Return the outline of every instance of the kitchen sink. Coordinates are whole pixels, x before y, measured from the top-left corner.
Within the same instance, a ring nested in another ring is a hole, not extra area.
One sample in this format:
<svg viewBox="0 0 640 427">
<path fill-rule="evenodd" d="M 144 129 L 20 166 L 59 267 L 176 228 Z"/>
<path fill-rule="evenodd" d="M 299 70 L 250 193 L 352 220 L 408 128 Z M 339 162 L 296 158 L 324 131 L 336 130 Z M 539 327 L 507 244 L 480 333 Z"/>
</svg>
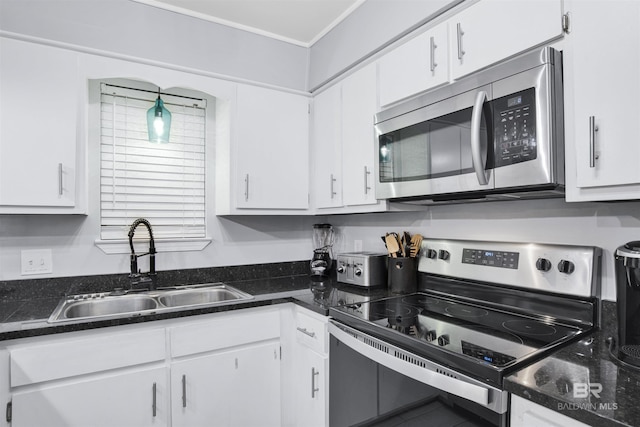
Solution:
<svg viewBox="0 0 640 427">
<path fill-rule="evenodd" d="M 254 296 L 222 283 L 213 283 L 209 284 L 178 286 L 157 290 L 138 293 L 131 293 L 120 292 L 75 295 L 62 299 L 48 320 L 51 323 L 70 321 L 125 317 L 144 315 L 183 310 L 195 307 L 199 308 L 232 302 L 252 299 Z"/>
<path fill-rule="evenodd" d="M 64 309 L 63 314 L 65 318 L 71 319 L 91 317 L 96 317 L 115 314 L 132 313 L 154 309 L 158 307 L 157 301 L 152 297 L 140 295 L 123 295 L 119 296 L 105 296 L 83 300 L 79 300 L 72 302 Z"/>
<path fill-rule="evenodd" d="M 235 289 L 231 289 L 225 285 L 221 285 L 221 287 L 211 288 L 182 290 L 168 291 L 157 298 L 160 304 L 166 307 L 193 306 L 205 304 L 218 303 L 228 301 L 251 298 L 251 296 Z"/>
</svg>

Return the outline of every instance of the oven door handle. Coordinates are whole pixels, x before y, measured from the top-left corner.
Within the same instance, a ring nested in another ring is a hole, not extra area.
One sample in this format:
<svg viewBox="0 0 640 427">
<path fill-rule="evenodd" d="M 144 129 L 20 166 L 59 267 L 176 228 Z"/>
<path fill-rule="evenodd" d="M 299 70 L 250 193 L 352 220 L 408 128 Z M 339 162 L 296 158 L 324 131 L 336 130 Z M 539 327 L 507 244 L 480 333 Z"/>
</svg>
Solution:
<svg viewBox="0 0 640 427">
<path fill-rule="evenodd" d="M 477 93 L 472 113 L 471 124 L 471 136 L 470 140 L 471 144 L 472 164 L 477 176 L 478 181 L 480 185 L 487 185 L 488 183 L 487 177 L 485 172 L 486 160 L 482 158 L 481 136 L 480 134 L 483 108 L 484 103 L 488 100 L 487 94 L 484 90 Z M 485 146 L 485 152 L 487 151 Z"/>
<path fill-rule="evenodd" d="M 376 349 L 366 344 L 345 332 L 335 325 L 329 322 L 329 333 L 341 342 L 360 354 L 377 363 L 423 383 L 444 391 L 461 397 L 485 406 L 489 405 L 489 399 L 490 389 L 438 373 L 403 360 L 385 352 Z"/>
</svg>

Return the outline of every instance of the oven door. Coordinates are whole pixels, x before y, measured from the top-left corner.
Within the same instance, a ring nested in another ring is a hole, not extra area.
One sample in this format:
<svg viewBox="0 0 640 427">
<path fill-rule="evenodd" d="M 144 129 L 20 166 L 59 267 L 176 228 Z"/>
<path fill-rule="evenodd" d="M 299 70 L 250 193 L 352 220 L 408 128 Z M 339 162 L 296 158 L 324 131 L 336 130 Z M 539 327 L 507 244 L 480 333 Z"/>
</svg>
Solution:
<svg viewBox="0 0 640 427">
<path fill-rule="evenodd" d="M 492 89 L 489 84 L 457 95 L 375 124 L 378 159 L 375 165 L 376 185 L 376 198 L 381 199 L 416 197 L 494 189 L 493 166 L 493 123 L 491 111 Z"/>
<path fill-rule="evenodd" d="M 330 320 L 329 326 L 330 340 L 330 423 L 332 427 L 358 424 L 369 425 L 394 417 L 406 417 L 419 406 L 419 412 L 438 411 L 438 426 L 455 426 L 466 420 L 484 425 L 488 422 L 496 426 L 506 426 L 508 419 L 508 393 L 460 373 L 420 357 L 334 320 Z"/>
</svg>

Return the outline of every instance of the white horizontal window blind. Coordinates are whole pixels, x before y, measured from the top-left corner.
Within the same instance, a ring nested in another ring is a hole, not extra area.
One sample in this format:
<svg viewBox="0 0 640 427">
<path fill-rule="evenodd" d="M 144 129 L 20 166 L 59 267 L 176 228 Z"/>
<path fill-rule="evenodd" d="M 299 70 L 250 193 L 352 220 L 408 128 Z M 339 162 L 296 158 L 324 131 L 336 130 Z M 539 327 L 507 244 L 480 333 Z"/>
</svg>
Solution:
<svg viewBox="0 0 640 427">
<path fill-rule="evenodd" d="M 148 140 L 146 113 L 154 104 L 157 94 L 153 92 L 111 85 L 103 83 L 101 87 L 101 194 L 101 236 L 102 240 L 126 239 L 131 223 L 141 217 L 148 219 L 152 225 L 155 239 L 198 238 L 205 237 L 205 138 L 206 100 L 164 94 L 160 94 L 165 105 L 172 115 L 169 143 L 153 143 Z M 136 229 L 136 238 L 147 233 L 143 226 Z"/>
</svg>

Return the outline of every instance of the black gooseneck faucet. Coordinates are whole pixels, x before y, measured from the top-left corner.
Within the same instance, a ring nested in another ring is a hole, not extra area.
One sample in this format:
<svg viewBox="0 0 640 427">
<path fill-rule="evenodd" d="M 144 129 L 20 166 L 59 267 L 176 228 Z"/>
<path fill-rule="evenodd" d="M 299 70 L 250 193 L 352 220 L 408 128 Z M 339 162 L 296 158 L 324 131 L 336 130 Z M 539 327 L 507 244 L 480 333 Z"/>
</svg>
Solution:
<svg viewBox="0 0 640 427">
<path fill-rule="evenodd" d="M 151 291 L 155 289 L 156 272 L 155 267 L 155 256 L 156 252 L 152 228 L 148 220 L 141 218 L 137 218 L 132 224 L 128 233 L 130 247 L 131 249 L 130 261 L 131 271 L 129 276 L 131 280 L 131 285 L 132 287 L 139 284 L 148 284 Z M 146 253 L 137 255 L 134 248 L 133 241 L 135 230 L 140 224 L 146 226 L 150 237 L 149 246 L 149 251 Z M 150 269 L 148 273 L 144 275 L 139 272 L 137 264 L 137 257 L 149 255 L 150 259 L 149 261 Z"/>
</svg>

